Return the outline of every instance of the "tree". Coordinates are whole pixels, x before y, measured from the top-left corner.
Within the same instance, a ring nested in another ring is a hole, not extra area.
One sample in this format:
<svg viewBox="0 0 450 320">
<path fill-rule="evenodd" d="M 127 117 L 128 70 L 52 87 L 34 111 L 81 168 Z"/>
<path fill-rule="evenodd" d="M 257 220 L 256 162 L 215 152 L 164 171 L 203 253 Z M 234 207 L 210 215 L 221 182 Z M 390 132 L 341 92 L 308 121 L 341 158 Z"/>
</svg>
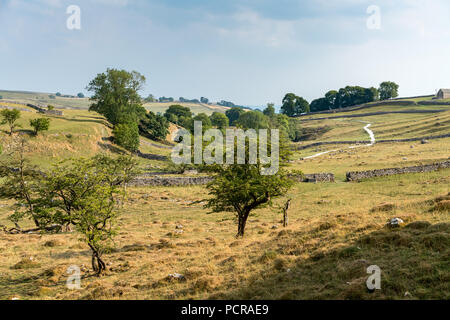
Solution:
<svg viewBox="0 0 450 320">
<path fill-rule="evenodd" d="M 63 95 L 59 92 L 57 92 L 56 95 L 57 97 L 61 97 Z"/>
<path fill-rule="evenodd" d="M 179 105 L 171 105 L 166 111 L 164 115 L 164 116 L 168 118 L 170 114 L 173 114 L 177 116 L 178 118 L 181 117 L 191 118 L 192 117 L 192 113 L 190 109 L 190 108 Z"/>
<path fill-rule="evenodd" d="M 56 108 L 52 105 L 48 105 L 47 108 L 47 110 L 51 111 L 55 109 Z"/>
<path fill-rule="evenodd" d="M 149 95 L 148 97 L 143 100 L 146 102 L 151 102 L 149 103 L 153 102 L 157 102 L 156 97 L 155 99 L 154 95 L 150 94 Z"/>
<path fill-rule="evenodd" d="M 21 117 L 21 113 L 20 110 L 15 109 L 9 110 L 10 109 L 5 109 L 1 111 L 0 110 L 0 115 L 2 119 L 1 124 L 6 124 L 10 127 L 9 135 L 13 135 L 14 130 L 18 125 L 16 124 L 17 120 Z"/>
<path fill-rule="evenodd" d="M 306 113 L 310 111 L 310 106 L 308 102 L 303 98 L 296 95 L 292 93 L 287 93 L 283 100 L 283 104 L 281 108 L 282 113 L 288 115 L 286 116 L 293 117 L 298 116 L 303 113 Z"/>
<path fill-rule="evenodd" d="M 16 227 L 16 231 L 20 232 L 23 230 L 18 223 L 23 219 L 31 219 L 37 228 L 41 227 L 38 211 L 36 207 L 39 191 L 39 178 L 43 178 L 35 166 L 31 165 L 25 157 L 25 153 L 28 151 L 26 141 L 21 138 L 11 140 L 5 160 L 0 163 L 0 177 L 2 181 L 0 185 L 0 199 L 14 199 L 15 201 L 13 214 L 9 216 L 9 220 L 13 222 Z"/>
<path fill-rule="evenodd" d="M 90 107 L 89 111 L 95 111 L 105 116 L 108 121 L 115 126 L 120 123 L 127 123 L 132 122 L 136 123 L 145 115 L 146 111 L 142 104 L 141 98 L 138 93 L 142 88 L 145 82 L 145 77 L 136 71 L 128 72 L 124 70 L 108 69 L 105 73 L 98 74 L 95 79 L 89 83 L 87 90 L 94 93 L 90 99 L 93 102 Z"/>
<path fill-rule="evenodd" d="M 247 220 L 252 211 L 267 205 L 271 205 L 273 200 L 277 197 L 285 195 L 293 184 L 286 171 L 280 170 L 274 175 L 261 175 L 260 170 L 261 164 L 252 165 L 248 164 L 243 165 L 233 164 L 235 165 L 223 166 L 217 165 L 213 167 L 212 171 L 216 173 L 215 179 L 206 186 L 211 197 L 205 206 L 215 212 L 235 212 L 238 219 L 238 232 L 236 237 L 243 237 L 245 230 Z"/>
<path fill-rule="evenodd" d="M 228 117 L 224 114 L 219 112 L 212 112 L 214 113 L 210 116 L 211 124 L 219 129 L 224 129 L 228 127 L 229 125 L 229 121 Z"/>
<path fill-rule="evenodd" d="M 30 125 L 34 130 L 34 135 L 37 136 L 39 132 L 46 131 L 50 130 L 49 129 L 50 123 L 51 120 L 48 118 L 38 118 L 36 119 L 30 120 Z"/>
<path fill-rule="evenodd" d="M 189 128 L 193 134 L 194 132 L 194 121 L 198 121 L 202 122 L 202 133 L 206 132 L 206 131 L 212 127 L 212 124 L 210 118 L 204 113 L 200 113 L 194 117 L 191 122 L 191 127 Z"/>
<path fill-rule="evenodd" d="M 80 92 L 80 93 L 77 94 L 77 97 L 80 98 L 85 98 L 84 94 Z"/>
<path fill-rule="evenodd" d="M 0 95 L 0 100 L 4 98 L 2 97 L 4 96 Z"/>
<path fill-rule="evenodd" d="M 146 115 L 139 123 L 139 131 L 145 136 L 151 139 L 156 140 L 165 140 L 169 132 L 169 121 L 164 117 L 160 115 L 156 115 L 156 114 L 150 111 Z"/>
<path fill-rule="evenodd" d="M 105 270 L 106 266 L 102 258 L 106 246 L 116 233 L 116 223 L 118 215 L 118 207 L 119 199 L 125 197 L 126 193 L 125 185 L 137 175 L 137 163 L 132 157 L 122 156 L 115 159 L 100 155 L 89 159 L 82 159 L 64 161 L 54 166 L 46 175 L 43 186 L 44 193 L 43 198 L 52 212 L 53 220 L 66 225 L 73 225 L 82 236 L 82 240 L 89 246 L 92 252 L 92 268 L 99 275 Z"/>
<path fill-rule="evenodd" d="M 261 129 L 265 129 L 269 127 L 269 123 L 268 118 L 262 112 L 254 111 L 248 111 L 250 112 L 246 112 L 240 116 L 240 118 L 236 121 L 236 125 L 244 129 L 254 129 L 256 130 Z"/>
<path fill-rule="evenodd" d="M 267 106 L 267 108 L 263 111 L 264 115 L 268 116 L 269 117 L 273 117 L 275 115 L 275 111 L 274 104 L 272 103 L 268 103 Z"/>
<path fill-rule="evenodd" d="M 208 104 L 209 103 L 209 99 L 204 97 L 201 97 L 200 102 L 204 104 Z"/>
<path fill-rule="evenodd" d="M 234 107 L 226 111 L 226 113 L 225 113 L 229 120 L 229 124 L 232 126 L 234 126 L 236 121 L 238 120 L 241 115 L 245 113 L 245 112 L 242 108 Z"/>
<path fill-rule="evenodd" d="M 398 97 L 398 93 L 399 85 L 394 82 L 386 81 L 387 82 L 382 82 L 380 85 L 379 92 L 381 101 L 382 100 L 387 100 L 389 99 Z"/>
<path fill-rule="evenodd" d="M 137 152 L 139 149 L 140 142 L 139 129 L 137 123 L 128 122 L 130 123 L 121 123 L 115 126 L 113 130 L 113 134 L 114 140 L 116 144 L 123 147 L 131 152 Z"/>
</svg>

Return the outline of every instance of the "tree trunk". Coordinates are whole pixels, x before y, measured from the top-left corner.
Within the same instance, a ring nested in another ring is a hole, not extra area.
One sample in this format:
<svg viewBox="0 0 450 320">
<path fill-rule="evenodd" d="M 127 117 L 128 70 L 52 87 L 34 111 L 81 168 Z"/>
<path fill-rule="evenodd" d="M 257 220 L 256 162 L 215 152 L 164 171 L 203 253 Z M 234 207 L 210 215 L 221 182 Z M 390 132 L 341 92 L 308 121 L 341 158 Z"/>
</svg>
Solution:
<svg viewBox="0 0 450 320">
<path fill-rule="evenodd" d="M 238 232 L 236 236 L 236 238 L 242 238 L 244 235 L 246 223 L 249 215 L 249 212 L 245 212 L 245 213 L 239 215 L 238 228 Z"/>
<path fill-rule="evenodd" d="M 96 272 L 97 276 L 100 276 L 103 271 L 106 270 L 106 266 L 102 259 L 101 258 L 97 250 L 96 250 L 91 246 L 90 246 L 92 250 L 92 267 L 94 272 Z"/>
</svg>

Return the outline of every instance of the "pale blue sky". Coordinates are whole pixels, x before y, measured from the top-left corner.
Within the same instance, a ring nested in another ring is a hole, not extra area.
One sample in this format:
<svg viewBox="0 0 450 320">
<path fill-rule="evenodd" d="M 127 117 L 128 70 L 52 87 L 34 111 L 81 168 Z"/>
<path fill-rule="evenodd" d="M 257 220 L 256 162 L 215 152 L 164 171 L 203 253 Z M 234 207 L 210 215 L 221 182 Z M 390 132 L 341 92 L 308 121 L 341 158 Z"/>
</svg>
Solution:
<svg viewBox="0 0 450 320">
<path fill-rule="evenodd" d="M 148 79 L 143 95 L 195 98 L 205 96 L 214 101 L 225 99 L 242 105 L 261 106 L 268 102 L 279 103 L 286 92 L 294 92 L 310 100 L 322 96 L 326 91 L 349 85 L 374 86 L 387 79 L 400 83 L 400 94 L 404 96 L 434 93 L 440 87 L 450 87 L 450 18 L 450 0 L 307 0 L 303 1 L 281 0 L 172 0 L 69 0 L 0 0 L 0 89 L 74 93 L 84 90 L 90 79 L 108 67 L 122 68 L 142 72 Z M 68 30 L 66 8 L 73 3 L 81 8 L 81 30 Z M 381 8 L 381 30 L 370 30 L 366 27 L 367 9 L 372 4 Z"/>
</svg>

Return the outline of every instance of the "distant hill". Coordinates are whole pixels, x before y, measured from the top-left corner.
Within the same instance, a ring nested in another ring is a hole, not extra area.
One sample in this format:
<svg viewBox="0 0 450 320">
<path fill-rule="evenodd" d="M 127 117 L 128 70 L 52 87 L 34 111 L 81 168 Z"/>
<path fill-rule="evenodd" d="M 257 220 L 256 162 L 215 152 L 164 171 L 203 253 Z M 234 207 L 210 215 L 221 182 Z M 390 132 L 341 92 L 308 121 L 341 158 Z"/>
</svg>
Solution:
<svg viewBox="0 0 450 320">
<path fill-rule="evenodd" d="M 88 98 L 75 98 L 59 97 L 52 93 L 33 92 L 25 91 L 16 91 L 0 90 L 0 96 L 2 96 L 3 100 L 15 101 L 23 103 L 28 103 L 44 105 L 52 105 L 57 108 L 70 109 L 88 109 L 91 103 Z M 169 106 L 176 104 L 189 107 L 194 114 L 203 113 L 210 115 L 214 112 L 220 112 L 224 113 L 230 108 L 213 104 L 194 103 L 186 102 L 179 102 L 175 101 L 173 102 L 167 102 L 161 103 L 157 102 L 151 103 L 145 103 L 144 106 L 148 110 L 157 113 L 159 112 L 164 113 Z"/>
</svg>

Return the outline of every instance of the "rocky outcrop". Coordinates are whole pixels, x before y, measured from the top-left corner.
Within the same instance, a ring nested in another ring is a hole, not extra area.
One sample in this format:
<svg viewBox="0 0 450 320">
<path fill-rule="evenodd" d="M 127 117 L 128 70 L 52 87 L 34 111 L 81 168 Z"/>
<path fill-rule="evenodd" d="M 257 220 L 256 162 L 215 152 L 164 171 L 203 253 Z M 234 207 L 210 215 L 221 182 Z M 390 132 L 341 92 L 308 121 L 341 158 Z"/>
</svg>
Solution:
<svg viewBox="0 0 450 320">
<path fill-rule="evenodd" d="M 450 161 L 445 161 L 441 162 L 428 165 L 422 165 L 409 167 L 397 168 L 393 168 L 373 170 L 365 171 L 351 172 L 346 173 L 347 181 L 359 181 L 365 179 L 377 177 L 394 175 L 412 173 L 419 173 L 436 171 L 442 169 L 446 168 L 450 168 Z"/>
</svg>

